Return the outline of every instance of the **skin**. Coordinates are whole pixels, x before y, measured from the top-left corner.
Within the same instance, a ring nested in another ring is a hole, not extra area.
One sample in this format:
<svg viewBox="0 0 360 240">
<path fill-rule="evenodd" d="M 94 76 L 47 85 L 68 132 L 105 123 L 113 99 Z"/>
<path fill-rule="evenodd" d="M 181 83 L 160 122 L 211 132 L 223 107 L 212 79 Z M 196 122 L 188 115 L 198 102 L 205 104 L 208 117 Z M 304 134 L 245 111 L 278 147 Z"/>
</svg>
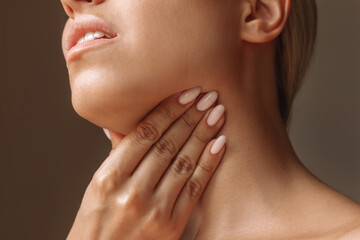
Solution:
<svg viewBox="0 0 360 240">
<path fill-rule="evenodd" d="M 70 78 L 73 106 L 79 115 L 97 125 L 111 130 L 119 136 L 127 136 L 155 106 L 164 99 L 180 91 L 201 85 L 203 92 L 215 90 L 219 93 L 219 102 L 226 107 L 226 123 L 218 134 L 227 136 L 226 151 L 220 164 L 191 215 L 181 239 L 360 239 L 360 205 L 321 182 L 302 165 L 295 152 L 280 118 L 273 65 L 275 39 L 282 31 L 286 22 L 291 0 L 168 0 L 101 0 L 92 2 L 69 0 L 61 0 L 70 20 L 85 14 L 96 15 L 108 21 L 120 36 L 118 43 L 84 53 L 77 60 L 67 64 Z"/>
<path fill-rule="evenodd" d="M 192 212 L 224 153 L 224 148 L 213 155 L 209 150 L 214 142 L 212 139 L 224 123 L 223 115 L 215 125 L 208 126 L 207 119 L 212 108 L 206 112 L 197 110 L 194 99 L 190 104 L 183 105 L 178 102 L 179 93 L 161 102 L 139 125 L 136 129 L 126 136 L 120 136 L 115 132 L 109 131 L 112 142 L 112 149 L 109 155 L 96 172 L 86 190 L 79 210 L 67 240 L 104 240 L 117 239 L 140 240 L 160 239 L 175 240 L 180 238 Z"/>
</svg>

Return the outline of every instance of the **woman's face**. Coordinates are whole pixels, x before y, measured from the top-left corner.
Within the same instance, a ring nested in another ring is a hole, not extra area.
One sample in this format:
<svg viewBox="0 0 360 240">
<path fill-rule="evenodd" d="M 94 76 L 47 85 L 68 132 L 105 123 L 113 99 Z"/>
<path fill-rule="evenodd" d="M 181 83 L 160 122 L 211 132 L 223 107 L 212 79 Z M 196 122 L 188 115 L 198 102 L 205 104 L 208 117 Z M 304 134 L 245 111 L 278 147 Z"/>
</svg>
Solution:
<svg viewBox="0 0 360 240">
<path fill-rule="evenodd" d="M 79 115 L 99 126 L 108 128 L 126 134 L 134 128 L 146 114 L 165 98 L 182 90 L 197 86 L 202 86 L 204 91 L 209 86 L 212 78 L 225 69 L 227 64 L 233 56 L 238 46 L 238 27 L 236 7 L 234 3 L 239 1 L 225 0 L 106 0 L 92 2 L 73 0 L 62 0 L 63 5 L 71 8 L 73 12 L 65 27 L 65 32 L 73 20 L 88 15 L 94 15 L 101 18 L 109 23 L 118 36 L 113 44 L 104 44 L 99 48 L 86 50 L 76 58 L 67 63 L 70 79 L 73 107 Z"/>
</svg>

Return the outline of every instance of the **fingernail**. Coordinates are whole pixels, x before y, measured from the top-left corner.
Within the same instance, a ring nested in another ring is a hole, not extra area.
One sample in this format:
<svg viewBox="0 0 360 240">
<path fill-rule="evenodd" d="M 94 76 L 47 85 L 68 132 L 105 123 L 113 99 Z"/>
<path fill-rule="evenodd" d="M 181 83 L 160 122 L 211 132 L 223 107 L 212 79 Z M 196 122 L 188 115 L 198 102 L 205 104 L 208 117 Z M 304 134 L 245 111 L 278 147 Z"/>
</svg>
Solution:
<svg viewBox="0 0 360 240">
<path fill-rule="evenodd" d="M 195 99 L 200 93 L 201 89 L 201 87 L 195 87 L 197 88 L 193 88 L 182 93 L 179 98 L 179 103 L 183 105 L 185 105 L 189 103 Z"/>
<path fill-rule="evenodd" d="M 214 143 L 213 144 L 210 151 L 212 154 L 216 154 L 220 152 L 220 151 L 224 145 L 226 141 L 226 137 L 223 135 L 219 137 L 218 137 Z"/>
<path fill-rule="evenodd" d="M 212 91 L 203 96 L 202 98 L 197 104 L 197 109 L 200 111 L 204 111 L 208 109 L 216 100 L 218 95 L 216 91 Z"/>
<path fill-rule="evenodd" d="M 106 136 L 107 136 L 109 140 L 111 140 L 111 136 L 108 130 L 108 129 L 103 128 L 104 131 Z"/>
<path fill-rule="evenodd" d="M 224 113 L 225 109 L 224 105 L 220 104 L 219 104 L 212 110 L 207 119 L 207 123 L 209 126 L 213 126 L 217 123 Z"/>
</svg>

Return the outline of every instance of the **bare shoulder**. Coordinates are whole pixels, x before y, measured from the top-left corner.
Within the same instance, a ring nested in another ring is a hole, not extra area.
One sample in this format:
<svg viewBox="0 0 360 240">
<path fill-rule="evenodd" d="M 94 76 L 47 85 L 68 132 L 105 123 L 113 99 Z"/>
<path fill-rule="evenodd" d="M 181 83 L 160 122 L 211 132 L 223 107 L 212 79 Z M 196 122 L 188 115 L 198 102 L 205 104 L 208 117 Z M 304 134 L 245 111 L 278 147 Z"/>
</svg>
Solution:
<svg viewBox="0 0 360 240">
<path fill-rule="evenodd" d="M 360 240 L 360 203 L 339 192 L 336 190 L 334 190 L 330 197 L 335 201 L 330 205 L 330 209 L 327 211 L 331 213 L 330 215 L 325 214 L 328 220 L 326 223 L 332 226 L 330 229 L 334 229 L 336 231 L 329 231 L 333 233 L 328 235 L 328 237 L 335 237 L 330 239 L 344 240 Z M 325 239 L 329 239 L 331 238 L 323 238 Z"/>
<path fill-rule="evenodd" d="M 348 230 L 338 239 L 340 240 L 359 240 L 360 238 L 360 215 L 354 222 L 353 224 L 349 226 Z"/>
<path fill-rule="evenodd" d="M 332 209 L 337 209 L 329 216 L 328 214 L 328 221 L 325 223 L 332 226 L 326 231 L 327 233 L 316 239 L 326 240 L 330 239 L 343 240 L 360 240 L 360 204 L 351 199 L 343 195 L 340 196 L 344 196 L 337 204 L 332 205 Z"/>
<path fill-rule="evenodd" d="M 360 222 L 358 227 L 354 229 L 342 236 L 339 240 L 359 240 L 360 238 Z"/>
</svg>

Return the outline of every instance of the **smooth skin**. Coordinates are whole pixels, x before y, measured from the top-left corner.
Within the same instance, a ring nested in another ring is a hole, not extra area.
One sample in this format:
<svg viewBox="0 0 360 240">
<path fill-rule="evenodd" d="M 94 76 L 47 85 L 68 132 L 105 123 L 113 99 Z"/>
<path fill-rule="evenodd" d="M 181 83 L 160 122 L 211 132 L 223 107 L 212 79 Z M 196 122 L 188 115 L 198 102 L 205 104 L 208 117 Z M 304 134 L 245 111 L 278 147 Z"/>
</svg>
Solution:
<svg viewBox="0 0 360 240">
<path fill-rule="evenodd" d="M 123 138 L 110 130 L 112 142 L 112 150 L 107 158 L 96 172 L 86 190 L 84 197 L 72 228 L 67 239 L 71 240 L 122 239 L 134 240 L 147 239 L 179 239 L 199 198 L 220 161 L 225 150 L 224 146 L 217 154 L 211 154 L 210 149 L 215 141 L 214 137 L 226 120 L 223 114 L 214 126 L 209 126 L 207 122 L 208 117 L 214 108 L 214 103 L 209 111 L 199 111 L 196 107 L 195 100 L 185 105 L 179 103 L 179 93 L 166 99 L 145 118 L 134 131 Z"/>
<path fill-rule="evenodd" d="M 279 114 L 274 65 L 275 40 L 284 28 L 292 0 L 98 0 L 93 1 L 77 0 L 61 0 L 69 18 L 65 31 L 71 22 L 89 15 L 95 15 L 109 22 L 119 37 L 116 43 L 85 52 L 77 59 L 66 64 L 69 71 L 73 107 L 79 115 L 100 127 L 109 129 L 120 136 L 127 136 L 135 129 L 145 115 L 164 99 L 183 90 L 201 86 L 202 92 L 217 91 L 219 95 L 219 102 L 226 107 L 226 123 L 217 134 L 227 137 L 226 150 L 219 165 L 195 207 L 180 239 L 262 239 L 360 239 L 360 209 L 359 204 L 323 183 L 309 172 L 301 163 L 292 146 Z M 107 224 L 117 224 L 116 220 Z"/>
</svg>

